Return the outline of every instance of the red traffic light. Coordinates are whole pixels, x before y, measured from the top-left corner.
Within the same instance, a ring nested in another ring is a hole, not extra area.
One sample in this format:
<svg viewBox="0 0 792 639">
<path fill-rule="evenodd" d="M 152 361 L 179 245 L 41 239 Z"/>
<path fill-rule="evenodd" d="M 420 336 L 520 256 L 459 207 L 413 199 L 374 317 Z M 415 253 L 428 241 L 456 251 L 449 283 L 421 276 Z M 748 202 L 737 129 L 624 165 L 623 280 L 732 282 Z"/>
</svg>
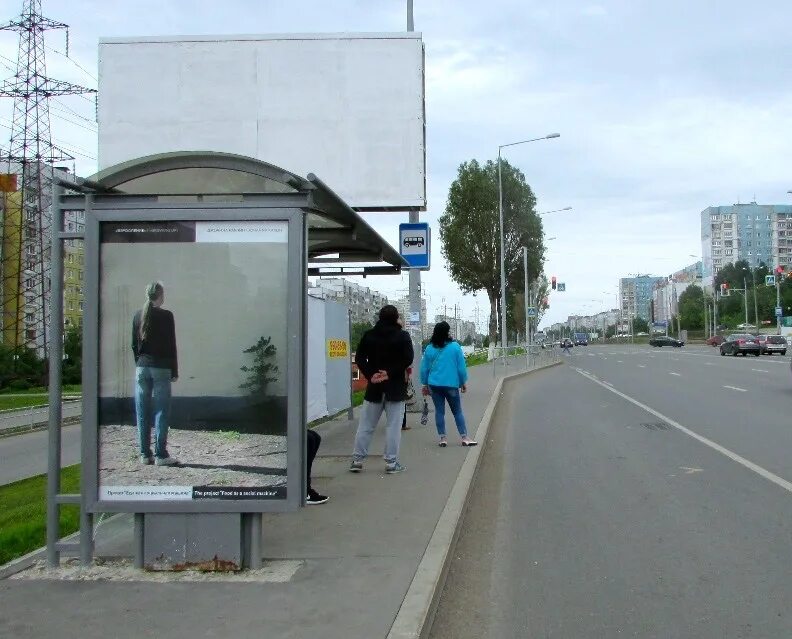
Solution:
<svg viewBox="0 0 792 639">
<path fill-rule="evenodd" d="M 551 286 L 553 290 L 556 290 L 557 286 L 557 280 L 556 276 L 552 276 L 551 279 Z"/>
<path fill-rule="evenodd" d="M 784 267 L 779 265 L 780 266 L 777 266 L 775 270 L 776 274 L 780 276 L 781 275 L 784 273 Z"/>
</svg>

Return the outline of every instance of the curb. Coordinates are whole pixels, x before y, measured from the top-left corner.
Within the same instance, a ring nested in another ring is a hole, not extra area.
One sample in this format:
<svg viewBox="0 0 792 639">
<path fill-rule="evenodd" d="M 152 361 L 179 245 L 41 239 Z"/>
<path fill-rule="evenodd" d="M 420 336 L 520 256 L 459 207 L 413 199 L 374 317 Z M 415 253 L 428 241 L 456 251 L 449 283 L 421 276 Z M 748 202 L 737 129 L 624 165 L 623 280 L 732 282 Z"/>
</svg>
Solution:
<svg viewBox="0 0 792 639">
<path fill-rule="evenodd" d="M 470 451 L 464 462 L 430 540 L 386 639 L 425 639 L 429 633 L 459 535 L 461 522 L 466 510 L 470 491 L 477 474 L 481 457 L 486 449 L 487 436 L 496 409 L 506 383 L 564 363 L 560 361 L 527 371 L 523 371 L 506 376 L 499 380 L 476 432 L 479 446 Z"/>
<path fill-rule="evenodd" d="M 42 422 L 31 425 L 23 425 L 4 429 L 0 429 L 0 439 L 7 437 L 11 437 L 16 435 L 46 430 L 48 429 L 48 422 Z M 83 417 L 81 416 L 66 417 L 61 420 L 61 427 L 65 426 L 80 423 Z"/>
</svg>

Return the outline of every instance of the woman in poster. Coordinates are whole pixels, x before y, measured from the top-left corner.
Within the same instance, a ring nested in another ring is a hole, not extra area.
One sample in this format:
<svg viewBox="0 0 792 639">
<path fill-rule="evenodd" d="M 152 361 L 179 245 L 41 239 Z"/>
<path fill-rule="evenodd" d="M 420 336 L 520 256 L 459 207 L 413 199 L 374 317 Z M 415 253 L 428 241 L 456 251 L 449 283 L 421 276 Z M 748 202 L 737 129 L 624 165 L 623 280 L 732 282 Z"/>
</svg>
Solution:
<svg viewBox="0 0 792 639">
<path fill-rule="evenodd" d="M 143 308 L 134 314 L 132 326 L 132 347 L 136 368 L 135 404 L 138 433 L 140 461 L 144 464 L 155 464 L 159 466 L 176 466 L 179 462 L 167 453 L 167 441 L 171 394 L 171 383 L 177 381 L 178 373 L 175 322 L 172 312 L 161 308 L 164 301 L 164 288 L 161 282 L 152 282 L 145 289 L 146 300 Z M 152 417 L 155 433 L 155 446 L 153 456 L 151 448 L 151 435 Z"/>
</svg>

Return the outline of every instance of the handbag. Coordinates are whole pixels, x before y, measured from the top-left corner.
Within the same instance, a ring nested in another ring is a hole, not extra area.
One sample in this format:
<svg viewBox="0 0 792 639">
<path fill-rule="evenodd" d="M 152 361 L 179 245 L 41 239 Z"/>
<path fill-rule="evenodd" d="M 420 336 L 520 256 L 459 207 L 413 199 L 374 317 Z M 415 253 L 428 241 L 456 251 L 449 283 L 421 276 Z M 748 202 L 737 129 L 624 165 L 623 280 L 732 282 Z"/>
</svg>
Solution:
<svg viewBox="0 0 792 639">
<path fill-rule="evenodd" d="M 415 390 L 413 382 L 411 377 L 407 381 L 406 398 L 406 403 L 412 403 L 415 398 Z"/>
</svg>

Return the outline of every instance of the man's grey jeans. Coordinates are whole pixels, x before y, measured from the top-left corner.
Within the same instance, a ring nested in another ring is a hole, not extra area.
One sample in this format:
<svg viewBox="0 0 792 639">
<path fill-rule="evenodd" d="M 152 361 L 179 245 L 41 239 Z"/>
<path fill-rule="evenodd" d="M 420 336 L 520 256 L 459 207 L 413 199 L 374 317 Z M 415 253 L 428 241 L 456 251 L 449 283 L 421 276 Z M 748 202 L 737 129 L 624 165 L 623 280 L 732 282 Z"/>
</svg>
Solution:
<svg viewBox="0 0 792 639">
<path fill-rule="evenodd" d="M 383 457 L 387 464 L 392 464 L 399 460 L 399 450 L 401 434 L 401 426 L 405 408 L 405 401 L 396 402 L 386 401 L 376 403 L 364 401 L 362 407 L 359 424 L 356 435 L 353 457 L 354 461 L 361 461 L 367 457 L 370 443 L 375 429 L 384 409 L 386 416 L 386 434 L 385 449 Z"/>
</svg>

